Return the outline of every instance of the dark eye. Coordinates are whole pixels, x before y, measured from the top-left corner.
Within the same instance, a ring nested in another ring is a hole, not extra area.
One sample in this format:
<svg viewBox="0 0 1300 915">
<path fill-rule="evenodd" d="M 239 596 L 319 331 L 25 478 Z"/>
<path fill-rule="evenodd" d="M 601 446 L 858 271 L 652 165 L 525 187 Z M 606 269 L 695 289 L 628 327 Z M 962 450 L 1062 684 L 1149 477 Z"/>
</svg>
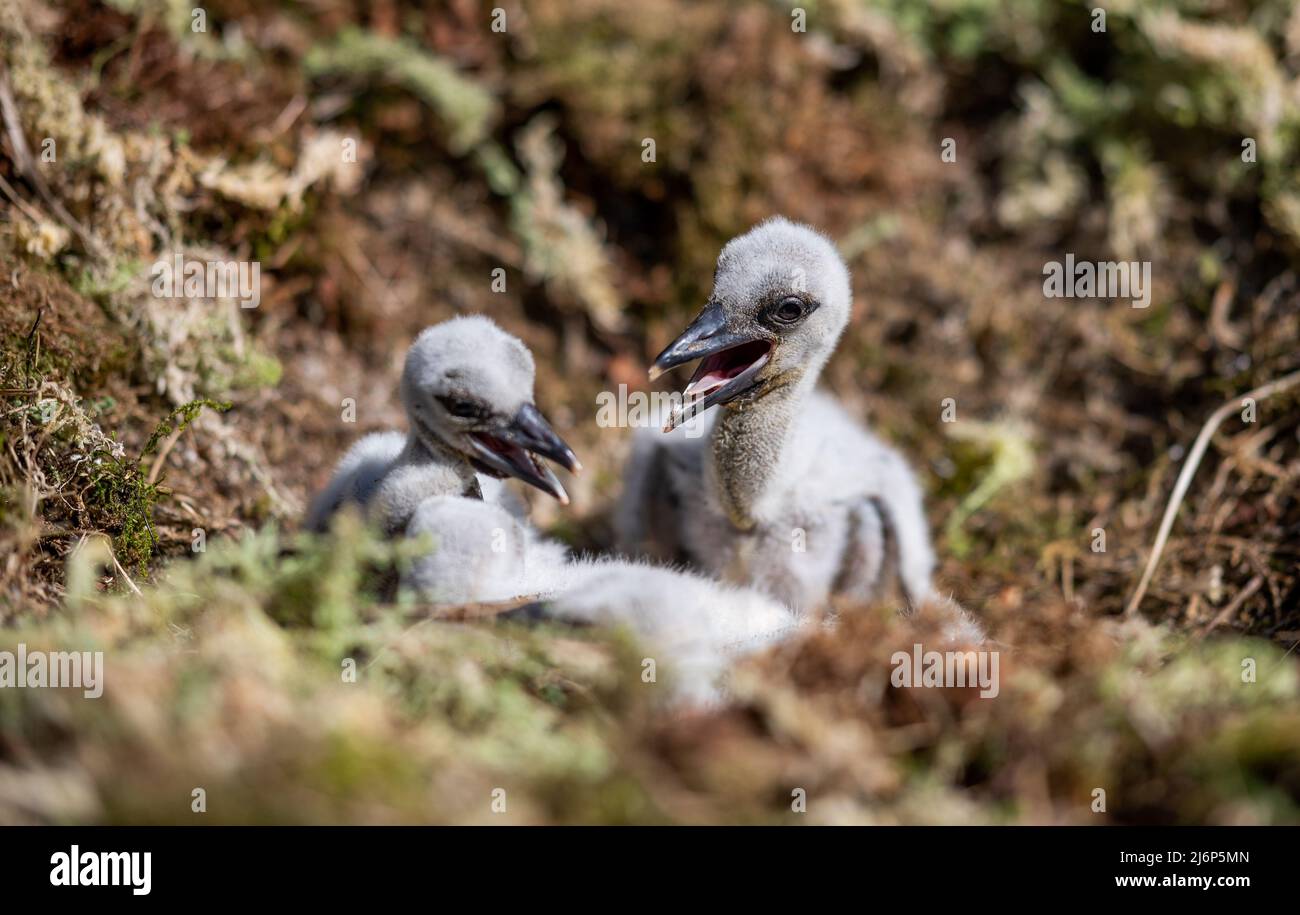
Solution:
<svg viewBox="0 0 1300 915">
<path fill-rule="evenodd" d="M 439 401 L 452 415 L 461 418 L 481 418 L 486 412 L 482 406 L 472 401 L 459 399 L 452 397 L 439 397 Z"/>
<path fill-rule="evenodd" d="M 801 299 L 794 297 L 788 297 L 781 301 L 770 313 L 770 317 L 775 323 L 787 325 L 795 323 L 805 315 L 807 308 L 805 304 Z"/>
</svg>

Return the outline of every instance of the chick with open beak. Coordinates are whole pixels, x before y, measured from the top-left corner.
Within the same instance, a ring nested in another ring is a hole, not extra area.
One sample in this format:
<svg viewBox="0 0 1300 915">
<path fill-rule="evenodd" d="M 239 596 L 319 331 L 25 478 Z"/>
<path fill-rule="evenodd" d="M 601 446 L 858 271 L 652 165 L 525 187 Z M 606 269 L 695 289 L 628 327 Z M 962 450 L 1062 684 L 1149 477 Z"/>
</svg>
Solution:
<svg viewBox="0 0 1300 915">
<path fill-rule="evenodd" d="M 523 343 L 481 316 L 456 319 L 424 330 L 411 347 L 403 371 L 400 395 L 410 420 L 413 436 L 429 454 L 450 453 L 468 462 L 476 471 L 495 477 L 515 477 L 567 504 L 569 498 L 555 474 L 540 458 L 548 458 L 575 473 L 581 466 L 573 451 L 552 428 L 533 402 L 535 367 L 533 357 Z"/>
<path fill-rule="evenodd" d="M 815 229 L 777 217 L 731 240 L 719 254 L 713 289 L 703 310 L 653 362 L 650 379 L 695 360 L 700 362 L 661 433 L 637 434 L 615 523 L 622 551 L 687 563 L 736 584 L 755 585 L 797 611 L 823 607 L 835 596 L 862 601 L 877 600 L 889 578 L 899 580 L 906 599 L 913 604 L 929 599 L 934 558 L 919 487 L 905 459 L 815 386 L 851 317 L 852 291 L 848 269 L 832 242 Z M 683 434 L 682 422 L 704 412 L 704 437 Z"/>
<path fill-rule="evenodd" d="M 568 495 L 546 459 L 576 473 L 582 468 L 576 456 L 534 404 L 535 361 L 523 343 L 483 316 L 460 317 L 425 329 L 410 347 L 404 364 L 399 393 L 411 427 L 407 434 L 387 433 L 365 437 L 341 461 L 332 480 L 309 511 L 308 527 L 320 531 L 343 503 L 358 502 L 389 535 L 403 530 L 420 501 L 436 494 L 482 498 L 477 472 L 496 478 L 515 477 L 566 504 Z"/>
</svg>

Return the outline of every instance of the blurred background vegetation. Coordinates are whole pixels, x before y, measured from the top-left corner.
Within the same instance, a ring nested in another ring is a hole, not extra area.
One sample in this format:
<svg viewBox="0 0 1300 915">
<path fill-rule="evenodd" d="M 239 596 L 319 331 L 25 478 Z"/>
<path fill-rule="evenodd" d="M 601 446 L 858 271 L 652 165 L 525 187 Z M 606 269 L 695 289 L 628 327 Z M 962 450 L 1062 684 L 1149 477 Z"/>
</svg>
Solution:
<svg viewBox="0 0 1300 915">
<path fill-rule="evenodd" d="M 1257 423 L 1228 418 L 1193 483 L 1140 613 L 1122 615 L 1188 446 L 1217 406 L 1300 367 L 1300 13 L 1288 0 L 1112 0 L 1100 32 L 1092 3 L 1005 0 L 742 2 L 215 0 L 9 0 L 0 13 L 0 644 L 105 650 L 109 684 L 99 701 L 68 691 L 0 691 L 0 822 L 831 822 L 1267 823 L 1300 821 L 1300 501 L 1300 403 L 1292 392 L 1260 403 Z M 355 528 L 314 543 L 295 536 L 304 501 L 358 434 L 402 424 L 393 390 L 407 343 L 420 328 L 459 313 L 484 312 L 524 339 L 539 358 L 538 401 L 588 465 L 569 510 L 535 500 L 536 522 L 581 549 L 605 548 L 627 433 L 595 426 L 595 394 L 622 384 L 644 390 L 646 363 L 703 303 L 720 245 L 775 212 L 814 224 L 836 238 L 854 274 L 855 314 L 825 384 L 917 460 L 942 557 L 940 585 L 985 622 L 1003 652 L 1001 697 L 979 702 L 959 691 L 890 692 L 888 655 L 927 630 L 884 607 L 844 608 L 839 631 L 814 634 L 744 665 L 729 708 L 672 715 L 640 681 L 637 649 L 617 634 L 429 621 L 416 606 L 378 602 L 364 574 L 394 552 Z M 153 298 L 148 266 L 169 252 L 262 264 L 262 304 Z M 1068 253 L 1085 260 L 1150 260 L 1155 293 L 1147 310 L 1104 299 L 1044 299 L 1042 266 Z M 508 814 L 490 814 L 490 788 L 507 787 Z M 792 789 L 808 791 L 808 813 L 791 813 Z M 208 813 L 191 812 L 193 788 L 208 791 Z M 958 423 L 939 422 L 944 398 L 956 400 Z M 347 658 L 358 660 L 358 683 L 340 680 Z M 1241 682 L 1244 658 L 1258 662 L 1257 682 Z M 343 399 L 356 400 L 356 424 L 341 421 Z"/>
</svg>

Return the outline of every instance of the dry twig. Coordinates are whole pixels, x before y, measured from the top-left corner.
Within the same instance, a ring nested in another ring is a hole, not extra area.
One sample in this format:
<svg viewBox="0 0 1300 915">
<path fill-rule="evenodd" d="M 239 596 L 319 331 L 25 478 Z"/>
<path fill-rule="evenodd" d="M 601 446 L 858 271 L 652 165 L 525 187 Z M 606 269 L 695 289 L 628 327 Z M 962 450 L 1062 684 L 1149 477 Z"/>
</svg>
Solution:
<svg viewBox="0 0 1300 915">
<path fill-rule="evenodd" d="M 1125 617 L 1135 613 L 1146 592 L 1162 553 L 1178 510 L 1202 458 L 1214 433 L 1228 416 L 1239 409 L 1243 400 L 1250 399 L 1258 402 L 1300 384 L 1300 370 L 1265 384 L 1223 404 L 1208 419 L 1197 438 L 1178 477 L 1163 517 L 1149 558 L 1140 580 L 1125 609 Z"/>
</svg>

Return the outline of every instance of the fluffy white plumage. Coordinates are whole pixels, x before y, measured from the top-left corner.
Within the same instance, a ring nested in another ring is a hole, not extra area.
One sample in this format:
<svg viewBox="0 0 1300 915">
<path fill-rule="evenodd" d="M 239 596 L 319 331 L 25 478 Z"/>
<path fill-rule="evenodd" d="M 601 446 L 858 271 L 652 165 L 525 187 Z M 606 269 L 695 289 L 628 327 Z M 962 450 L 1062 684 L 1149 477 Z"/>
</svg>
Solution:
<svg viewBox="0 0 1300 915">
<path fill-rule="evenodd" d="M 879 596 L 888 576 L 895 574 L 913 604 L 931 598 L 934 561 L 919 485 L 902 456 L 855 421 L 830 397 L 814 387 L 849 318 L 852 295 L 848 271 L 831 242 L 815 230 L 777 218 L 727 243 L 719 257 L 713 292 L 705 312 L 655 363 L 660 371 L 706 355 L 692 387 L 719 399 L 720 407 L 697 416 L 707 432 L 690 438 L 681 427 L 667 434 L 649 429 L 638 429 L 615 522 L 622 550 L 683 562 L 732 582 L 755 585 L 797 611 L 824 606 L 832 595 L 868 600 Z M 734 397 L 710 373 L 725 381 L 729 368 L 707 361 L 724 345 L 747 359 L 767 346 L 767 353 L 734 381 Z M 785 325 L 782 306 L 803 315 Z"/>
<path fill-rule="evenodd" d="M 675 700 L 702 703 L 716 701 L 722 695 L 730 662 L 789 636 L 800 626 L 800 619 L 776 601 L 753 589 L 730 587 L 694 574 L 618 559 L 570 559 L 561 545 L 543 538 L 499 505 L 457 497 L 437 497 L 424 501 L 413 515 L 407 535 L 430 538 L 432 549 L 413 564 L 403 577 L 403 584 L 431 602 L 450 604 L 507 600 L 522 596 L 537 597 L 540 615 L 556 620 L 629 629 L 651 653 L 660 669 L 658 680 Z"/>
<path fill-rule="evenodd" d="M 402 578 L 403 587 L 415 590 L 425 600 L 439 604 L 503 601 L 552 593 L 561 585 L 568 558 L 564 546 L 544 538 L 503 505 L 482 500 L 453 496 L 436 496 L 424 500 L 415 511 L 405 532 L 409 538 L 428 538 L 430 550 L 413 562 Z"/>
<path fill-rule="evenodd" d="M 629 629 L 654 655 L 660 679 L 676 698 L 698 704 L 713 703 L 727 694 L 727 672 L 734 661 L 791 637 L 801 628 L 804 620 L 773 599 L 754 589 L 728 586 L 692 573 L 625 560 L 603 559 L 580 562 L 570 572 L 570 584 L 547 602 L 544 611 L 558 619 Z"/>
</svg>

